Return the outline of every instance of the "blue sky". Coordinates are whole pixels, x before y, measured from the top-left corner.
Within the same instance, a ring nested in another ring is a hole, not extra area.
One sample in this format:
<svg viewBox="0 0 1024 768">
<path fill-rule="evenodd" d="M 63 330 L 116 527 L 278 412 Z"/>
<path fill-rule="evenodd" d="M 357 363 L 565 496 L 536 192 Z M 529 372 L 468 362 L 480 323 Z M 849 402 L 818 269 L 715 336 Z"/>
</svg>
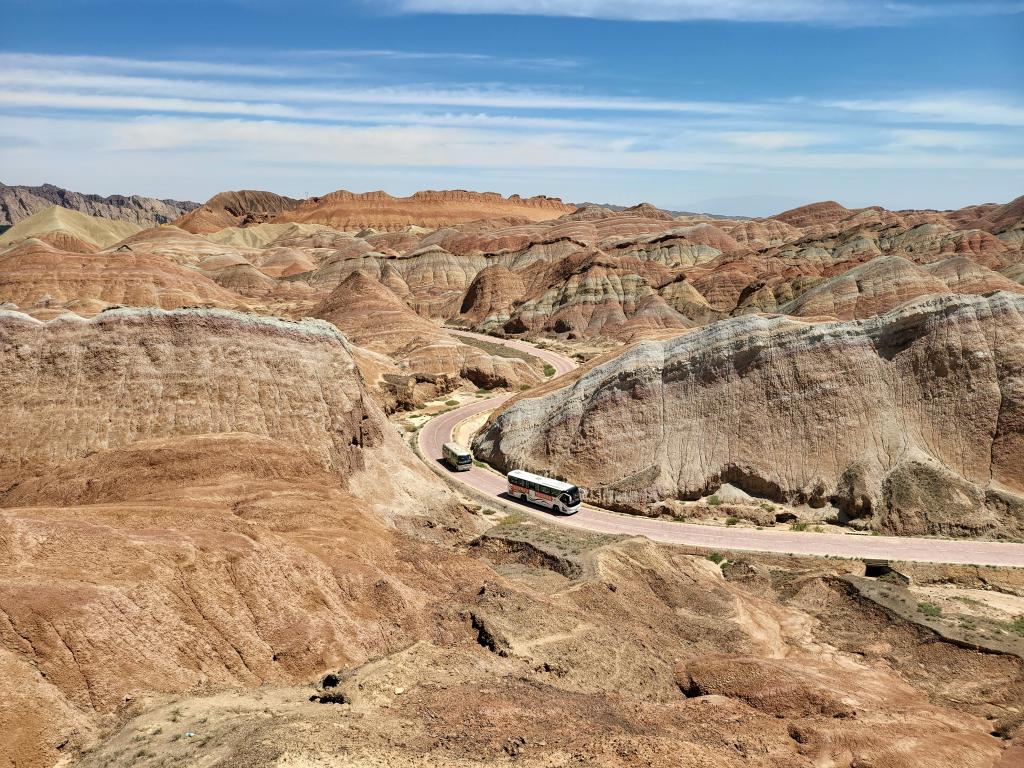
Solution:
<svg viewBox="0 0 1024 768">
<path fill-rule="evenodd" d="M 873 0 L 419 0 L 168 2 L 157 0 L 0 0 L 6 34 L 0 42 L 0 182 L 36 184 L 47 181 L 83 191 L 204 199 L 225 188 L 262 188 L 300 197 L 341 188 L 406 194 L 424 188 L 464 188 L 628 204 L 647 200 L 663 207 L 761 215 L 827 197 L 851 206 L 948 207 L 1007 200 L 1024 193 L 1024 2 L 884 2 Z"/>
</svg>

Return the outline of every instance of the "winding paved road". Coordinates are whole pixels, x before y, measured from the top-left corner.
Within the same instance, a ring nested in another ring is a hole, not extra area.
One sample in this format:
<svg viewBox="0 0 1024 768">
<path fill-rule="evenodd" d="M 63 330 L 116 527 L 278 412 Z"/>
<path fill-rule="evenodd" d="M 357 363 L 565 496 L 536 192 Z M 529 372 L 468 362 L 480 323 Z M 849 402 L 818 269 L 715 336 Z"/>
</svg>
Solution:
<svg viewBox="0 0 1024 768">
<path fill-rule="evenodd" d="M 544 520 L 573 528 L 602 533 L 646 536 L 654 541 L 718 549 L 823 556 L 999 566 L 1024 567 L 1024 544 L 1002 543 L 979 541 L 793 532 L 690 524 L 619 514 L 584 505 L 576 515 L 568 516 L 558 515 L 508 497 L 505 478 L 496 472 L 474 466 L 469 472 L 449 472 L 451 481 L 462 483 Z M 440 462 L 443 444 L 449 440 L 455 427 L 465 419 L 496 408 L 512 395 L 506 394 L 471 403 L 434 418 L 421 429 L 418 436 L 420 452 L 426 461 Z M 537 348 L 527 343 L 448 329 L 454 334 L 475 337 L 494 343 L 500 343 L 532 354 L 555 367 L 559 376 L 576 368 L 572 360 L 553 352 Z"/>
</svg>

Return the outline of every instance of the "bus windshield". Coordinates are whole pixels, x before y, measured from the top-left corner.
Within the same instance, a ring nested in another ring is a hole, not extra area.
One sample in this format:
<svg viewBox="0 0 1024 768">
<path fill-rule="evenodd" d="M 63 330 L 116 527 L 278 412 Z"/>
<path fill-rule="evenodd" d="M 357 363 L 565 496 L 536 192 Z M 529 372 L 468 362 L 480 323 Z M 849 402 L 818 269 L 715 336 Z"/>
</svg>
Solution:
<svg viewBox="0 0 1024 768">
<path fill-rule="evenodd" d="M 457 464 L 471 464 L 472 460 L 471 456 L 467 454 L 462 454 L 457 457 Z"/>
</svg>

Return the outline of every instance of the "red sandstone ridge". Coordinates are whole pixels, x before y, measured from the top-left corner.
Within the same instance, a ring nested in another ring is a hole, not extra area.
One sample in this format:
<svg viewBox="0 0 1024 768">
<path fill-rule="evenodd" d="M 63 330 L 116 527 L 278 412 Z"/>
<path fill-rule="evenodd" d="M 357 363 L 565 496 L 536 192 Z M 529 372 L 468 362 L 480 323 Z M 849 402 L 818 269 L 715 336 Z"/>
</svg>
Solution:
<svg viewBox="0 0 1024 768">
<path fill-rule="evenodd" d="M 776 215 L 771 218 L 792 226 L 801 227 L 838 222 L 856 213 L 857 209 L 849 209 L 834 201 L 825 201 L 811 204 L 792 209 Z"/>
<path fill-rule="evenodd" d="M 564 204 L 559 199 L 540 196 L 525 198 L 515 195 L 506 198 L 496 193 L 480 193 L 461 190 L 418 192 L 408 197 L 394 197 L 381 191 L 360 194 L 341 190 L 323 196 L 310 198 L 294 209 L 283 213 L 274 220 L 278 222 L 292 221 L 324 224 L 338 229 L 355 230 L 371 229 L 393 231 L 412 225 L 437 228 L 481 219 L 515 217 L 532 222 L 554 219 L 576 210 L 575 206 Z"/>
<path fill-rule="evenodd" d="M 228 227 L 262 223 L 285 211 L 295 207 L 301 201 L 266 191 L 251 190 L 220 192 L 198 208 L 187 213 L 173 223 L 186 231 L 198 234 L 211 233 Z"/>
</svg>

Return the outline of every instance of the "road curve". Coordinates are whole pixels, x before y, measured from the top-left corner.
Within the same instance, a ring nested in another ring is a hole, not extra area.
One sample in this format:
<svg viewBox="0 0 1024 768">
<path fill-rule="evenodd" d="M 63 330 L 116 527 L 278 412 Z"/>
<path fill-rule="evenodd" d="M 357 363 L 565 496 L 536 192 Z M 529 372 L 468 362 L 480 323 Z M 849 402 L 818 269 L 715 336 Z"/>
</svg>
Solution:
<svg viewBox="0 0 1024 768">
<path fill-rule="evenodd" d="M 658 542 L 718 549 L 817 556 L 830 556 L 993 566 L 1024 567 L 1024 544 L 926 538 L 829 534 L 687 524 L 615 513 L 585 505 L 573 516 L 554 515 L 548 511 L 511 498 L 506 493 L 506 482 L 503 476 L 491 470 L 473 466 L 469 472 L 448 472 L 452 482 L 462 483 L 536 517 L 571 528 L 603 533 L 646 537 Z M 454 428 L 465 419 L 496 408 L 512 395 L 505 394 L 474 402 L 435 417 L 424 425 L 417 437 L 421 456 L 428 462 L 440 463 L 443 444 L 450 440 Z M 576 367 L 573 361 L 550 351 L 536 348 L 526 343 L 459 331 L 451 331 L 457 335 L 470 335 L 495 343 L 501 343 L 533 354 L 554 366 L 560 376 Z"/>
<path fill-rule="evenodd" d="M 542 349 L 524 341 L 508 339 L 501 339 L 483 334 L 456 329 L 445 328 L 450 334 L 475 339 L 505 346 L 530 354 L 553 366 L 556 371 L 556 376 L 560 376 L 575 369 L 577 364 L 572 359 L 551 351 Z"/>
</svg>

